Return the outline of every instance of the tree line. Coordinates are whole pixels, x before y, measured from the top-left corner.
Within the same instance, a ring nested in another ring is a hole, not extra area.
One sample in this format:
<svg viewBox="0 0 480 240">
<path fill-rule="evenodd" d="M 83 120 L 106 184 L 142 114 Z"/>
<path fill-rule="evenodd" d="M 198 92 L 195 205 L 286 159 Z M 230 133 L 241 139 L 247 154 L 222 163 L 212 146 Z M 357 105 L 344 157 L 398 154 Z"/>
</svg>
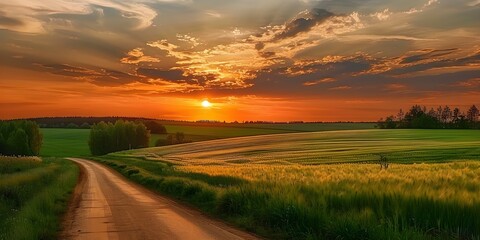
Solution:
<svg viewBox="0 0 480 240">
<path fill-rule="evenodd" d="M 102 155 L 113 152 L 131 149 L 141 148 L 149 146 L 150 132 L 142 122 L 135 122 L 118 120 L 114 123 L 109 123 L 101 122 L 97 124 L 93 124 L 91 127 L 89 139 L 89 145 L 92 155 Z"/>
<path fill-rule="evenodd" d="M 401 108 L 395 116 L 393 115 L 380 119 L 377 123 L 378 128 L 388 129 L 401 128 L 424 129 L 480 129 L 480 124 L 479 120 L 480 112 L 478 108 L 473 104 L 465 113 L 458 108 L 452 108 L 448 106 L 440 106 L 435 109 L 433 108 L 428 109 L 424 106 L 414 105 L 405 113 Z"/>
<path fill-rule="evenodd" d="M 21 120 L 19 121 L 0 121 L 0 155 L 6 155 L 10 156 L 14 155 L 19 156 L 34 156 L 39 155 L 42 143 L 43 137 L 40 132 L 39 127 L 36 122 L 31 121 Z"/>
<path fill-rule="evenodd" d="M 46 117 L 42 118 L 32 118 L 27 120 L 29 120 L 37 122 L 40 128 L 59 128 L 82 129 L 90 129 L 91 125 L 97 124 L 103 121 L 107 123 L 114 123 L 119 120 L 123 120 L 135 122 L 140 122 L 144 124 L 153 134 L 166 134 L 167 131 L 164 125 L 158 120 L 146 118 L 130 117 Z"/>
</svg>

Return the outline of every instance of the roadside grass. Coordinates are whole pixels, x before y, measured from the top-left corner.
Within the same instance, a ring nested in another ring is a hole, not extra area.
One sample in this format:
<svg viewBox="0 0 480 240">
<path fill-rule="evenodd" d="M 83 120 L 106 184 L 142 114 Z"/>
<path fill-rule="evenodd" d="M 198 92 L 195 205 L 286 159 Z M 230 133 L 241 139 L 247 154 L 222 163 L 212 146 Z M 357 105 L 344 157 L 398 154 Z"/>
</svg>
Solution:
<svg viewBox="0 0 480 240">
<path fill-rule="evenodd" d="M 223 140 L 122 152 L 95 159 L 110 166 L 129 178 L 155 191 L 189 203 L 212 215 L 222 218 L 241 227 L 272 239 L 480 239 L 480 165 L 478 152 L 480 147 L 479 131 L 409 130 L 372 130 L 368 131 L 346 131 L 284 135 L 256 137 Z M 381 170 L 376 161 L 380 152 L 394 161 L 387 170 Z M 401 152 L 409 152 L 412 157 L 403 159 Z M 361 156 L 375 156 L 370 162 Z M 310 154 L 309 159 L 300 157 Z"/>
<path fill-rule="evenodd" d="M 47 158 L 42 161 L 29 159 L 5 157 L 0 157 L 0 198 L 0 239 L 56 239 L 59 230 L 61 218 L 67 207 L 70 196 L 77 181 L 78 173 L 78 168 L 70 161 L 53 158 Z"/>
</svg>

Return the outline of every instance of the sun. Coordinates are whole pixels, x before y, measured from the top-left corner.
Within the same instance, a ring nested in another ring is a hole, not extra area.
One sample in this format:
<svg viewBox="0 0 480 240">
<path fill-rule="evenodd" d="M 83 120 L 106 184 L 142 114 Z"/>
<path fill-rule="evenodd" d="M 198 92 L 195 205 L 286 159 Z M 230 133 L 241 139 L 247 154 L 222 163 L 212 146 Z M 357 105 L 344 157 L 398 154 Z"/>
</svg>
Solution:
<svg viewBox="0 0 480 240">
<path fill-rule="evenodd" d="M 211 107 L 211 103 L 207 100 L 205 100 L 201 103 L 202 105 L 202 107 L 207 108 Z"/>
</svg>

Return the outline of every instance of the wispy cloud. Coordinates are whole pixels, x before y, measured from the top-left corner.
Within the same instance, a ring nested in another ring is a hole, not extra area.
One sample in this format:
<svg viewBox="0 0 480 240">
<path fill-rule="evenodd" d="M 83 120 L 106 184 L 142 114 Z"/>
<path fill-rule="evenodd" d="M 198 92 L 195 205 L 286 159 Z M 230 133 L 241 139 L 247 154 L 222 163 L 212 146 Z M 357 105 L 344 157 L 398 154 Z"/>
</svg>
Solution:
<svg viewBox="0 0 480 240">
<path fill-rule="evenodd" d="M 137 64 L 143 62 L 154 62 L 156 63 L 161 61 L 157 58 L 149 56 L 145 56 L 145 55 L 142 50 L 144 49 L 140 48 L 135 48 L 127 53 L 127 57 L 125 57 L 120 60 L 122 63 L 133 64 Z"/>
</svg>

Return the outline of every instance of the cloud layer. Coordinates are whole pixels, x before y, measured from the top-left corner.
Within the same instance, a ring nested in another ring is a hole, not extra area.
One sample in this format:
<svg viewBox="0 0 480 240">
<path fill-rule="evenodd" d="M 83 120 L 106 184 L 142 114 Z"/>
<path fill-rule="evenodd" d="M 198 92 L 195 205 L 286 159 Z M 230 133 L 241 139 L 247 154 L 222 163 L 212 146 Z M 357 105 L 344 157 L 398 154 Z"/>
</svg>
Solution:
<svg viewBox="0 0 480 240">
<path fill-rule="evenodd" d="M 80 2 L 47 0 L 43 1 L 24 0 L 0 3 L 0 35 L 2 39 L 0 65 L 4 71 L 3 89 L 12 95 L 8 101 L 31 102 L 26 95 L 17 94 L 20 83 L 31 82 L 26 88 L 55 85 L 64 86 L 60 92 L 44 91 L 47 97 L 67 92 L 72 96 L 80 94 L 66 89 L 79 85 L 88 86 L 86 92 L 99 91 L 104 97 L 172 98 L 195 99 L 207 96 L 220 99 L 244 99 L 249 102 L 282 99 L 288 102 L 334 102 L 340 104 L 378 104 L 378 112 L 393 98 L 400 99 L 405 103 L 434 104 L 441 101 L 449 101 L 458 105 L 471 101 L 480 101 L 478 78 L 480 74 L 480 28 L 478 24 L 480 5 L 476 1 L 462 0 L 453 2 L 432 0 L 381 1 L 377 0 L 358 1 L 346 0 L 307 1 L 291 0 L 279 2 L 275 0 L 256 1 L 250 0 L 235 1 L 145 0 L 122 1 L 116 0 L 89 0 Z M 454 95 L 460 97 L 451 99 L 439 97 L 443 95 Z M 43 78 L 35 78 L 36 73 Z"/>
</svg>

